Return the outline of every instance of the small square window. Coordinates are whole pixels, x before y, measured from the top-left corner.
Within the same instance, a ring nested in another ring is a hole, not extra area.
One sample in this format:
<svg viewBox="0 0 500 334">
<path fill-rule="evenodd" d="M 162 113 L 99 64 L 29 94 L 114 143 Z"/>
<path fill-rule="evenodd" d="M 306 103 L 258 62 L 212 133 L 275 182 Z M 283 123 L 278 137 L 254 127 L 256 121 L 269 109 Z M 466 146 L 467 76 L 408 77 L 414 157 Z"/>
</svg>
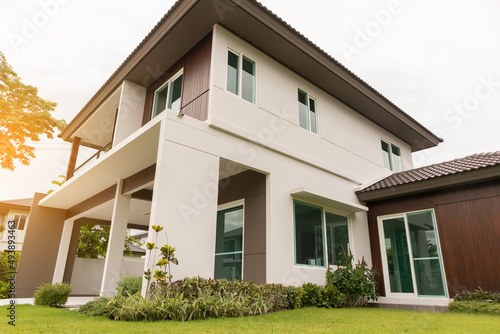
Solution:
<svg viewBox="0 0 500 334">
<path fill-rule="evenodd" d="M 239 55 L 232 51 L 228 50 L 227 69 L 227 80 L 226 87 L 227 91 L 239 96 L 249 102 L 255 104 L 256 100 L 256 62 L 247 57 Z"/>
<path fill-rule="evenodd" d="M 170 79 L 159 88 L 155 91 L 153 104 L 152 117 L 155 117 L 164 111 L 168 108 L 174 111 L 179 111 L 181 107 L 182 83 L 183 75 L 182 71 Z"/>
<path fill-rule="evenodd" d="M 298 88 L 299 117 L 299 125 L 303 128 L 317 134 L 317 125 L 316 104 L 316 100 L 310 97 L 308 93 Z"/>
<path fill-rule="evenodd" d="M 18 230 L 24 230 L 26 222 L 27 216 L 25 215 L 15 215 L 14 217 L 15 225 L 15 229 Z"/>
<path fill-rule="evenodd" d="M 384 167 L 393 171 L 397 172 L 401 172 L 403 169 L 402 162 L 401 151 L 399 147 L 393 144 L 389 144 L 389 143 L 382 140 L 381 143 L 382 152 Z"/>
</svg>

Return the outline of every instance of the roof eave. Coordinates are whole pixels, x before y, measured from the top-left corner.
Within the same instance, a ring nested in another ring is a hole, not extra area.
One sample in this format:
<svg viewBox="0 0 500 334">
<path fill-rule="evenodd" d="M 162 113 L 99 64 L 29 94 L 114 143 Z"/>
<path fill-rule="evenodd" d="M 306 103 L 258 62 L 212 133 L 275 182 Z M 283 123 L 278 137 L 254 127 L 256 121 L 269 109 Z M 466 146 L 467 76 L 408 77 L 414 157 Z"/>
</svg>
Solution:
<svg viewBox="0 0 500 334">
<path fill-rule="evenodd" d="M 393 186 L 365 192 L 356 192 L 359 201 L 368 203 L 381 200 L 385 200 L 398 197 L 411 195 L 463 185 L 496 179 L 500 179 L 500 165 L 496 165 L 494 166 L 486 167 L 464 172 L 423 180 L 401 185 Z"/>
<path fill-rule="evenodd" d="M 443 141 L 419 123 L 321 49 L 256 1 L 237 1 L 231 0 L 236 8 L 229 12 L 233 15 L 240 15 L 240 19 L 246 15 L 252 18 L 276 34 L 267 34 L 268 38 L 276 36 L 286 41 L 320 66 L 316 68 L 326 69 L 330 72 L 329 76 L 322 79 L 316 76 L 310 80 L 365 117 L 407 142 L 413 152 L 436 146 Z M 61 133 L 59 136 L 66 141 L 72 141 L 72 135 L 96 109 L 122 82 L 155 47 L 167 33 L 171 31 L 194 6 L 201 2 L 197 0 L 179 0 L 160 21 L 104 84 Z M 335 81 L 338 86 L 340 81 L 342 86 L 348 88 L 350 92 L 344 94 L 344 98 L 333 94 L 334 90 L 327 87 L 320 85 L 319 80 L 323 80 L 323 85 L 329 80 Z M 227 18 L 221 21 L 230 28 L 240 32 L 251 27 L 238 27 L 238 19 L 232 21 Z M 363 97 L 363 108 L 357 105 L 353 95 Z M 249 29 L 245 32 L 251 36 L 246 40 L 257 39 L 259 37 L 253 37 Z M 214 24 L 220 23 L 215 19 Z M 231 27 L 231 22 L 235 22 Z M 346 100 L 345 96 L 350 96 Z"/>
</svg>

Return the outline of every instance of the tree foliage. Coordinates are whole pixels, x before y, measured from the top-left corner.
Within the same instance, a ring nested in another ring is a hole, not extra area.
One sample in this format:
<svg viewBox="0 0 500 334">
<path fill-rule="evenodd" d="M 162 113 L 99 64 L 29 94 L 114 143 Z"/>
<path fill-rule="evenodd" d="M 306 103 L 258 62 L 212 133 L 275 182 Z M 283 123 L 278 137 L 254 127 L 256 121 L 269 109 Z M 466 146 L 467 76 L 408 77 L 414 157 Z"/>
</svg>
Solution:
<svg viewBox="0 0 500 334">
<path fill-rule="evenodd" d="M 53 112 L 57 104 L 51 101 L 43 99 L 38 96 L 38 88 L 22 83 L 21 79 L 7 62 L 4 54 L 0 51 L 0 167 L 5 169 L 14 170 L 14 161 L 18 160 L 24 165 L 29 165 L 30 159 L 35 157 L 35 148 L 29 145 L 29 141 L 35 142 L 40 140 L 43 135 L 52 140 L 55 127 L 61 131 L 66 125 L 65 120 L 59 120 L 52 116 L 51 112 Z"/>
<path fill-rule="evenodd" d="M 82 258 L 105 258 L 106 256 L 108 246 L 110 231 L 110 226 L 87 224 L 83 224 L 80 229 L 76 256 Z M 126 236 L 124 245 L 127 252 L 131 255 L 131 246 L 135 245 L 139 247 L 140 243 L 127 233 Z"/>
</svg>

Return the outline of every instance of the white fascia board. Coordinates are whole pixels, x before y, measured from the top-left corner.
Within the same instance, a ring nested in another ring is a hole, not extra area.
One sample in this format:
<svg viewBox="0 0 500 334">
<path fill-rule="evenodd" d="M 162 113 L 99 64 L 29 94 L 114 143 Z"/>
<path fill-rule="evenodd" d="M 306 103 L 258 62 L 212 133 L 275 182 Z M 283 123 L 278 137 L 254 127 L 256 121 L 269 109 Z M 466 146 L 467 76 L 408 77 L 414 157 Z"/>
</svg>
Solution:
<svg viewBox="0 0 500 334">
<path fill-rule="evenodd" d="M 294 198 L 298 200 L 302 200 L 316 204 L 349 212 L 368 212 L 368 207 L 355 203 L 330 197 L 316 190 L 314 191 L 305 187 L 290 190 L 290 195 Z"/>
</svg>

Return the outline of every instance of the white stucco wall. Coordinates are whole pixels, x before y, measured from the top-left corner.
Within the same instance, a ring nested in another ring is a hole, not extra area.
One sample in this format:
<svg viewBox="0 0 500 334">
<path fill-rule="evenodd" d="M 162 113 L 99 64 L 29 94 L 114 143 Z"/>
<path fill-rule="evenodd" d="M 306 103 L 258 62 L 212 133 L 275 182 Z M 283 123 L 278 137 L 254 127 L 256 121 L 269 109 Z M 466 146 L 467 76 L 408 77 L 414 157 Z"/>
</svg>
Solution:
<svg viewBox="0 0 500 334">
<path fill-rule="evenodd" d="M 267 175 L 266 280 L 270 282 L 297 285 L 306 282 L 325 283 L 325 268 L 296 265 L 292 189 L 303 189 L 327 199 L 323 207 L 349 217 L 350 245 L 356 259 L 364 257 L 371 266 L 371 259 L 366 212 L 358 208 L 362 207 L 353 190 L 360 185 L 389 173 L 383 166 L 380 139 L 388 140 L 401 147 L 405 169 L 411 168 L 410 149 L 408 145 L 295 74 L 219 27 L 215 27 L 213 42 L 209 118 L 205 123 L 189 117 L 179 118 L 175 112 L 166 111 L 161 130 L 150 224 L 163 226 L 168 233 L 168 240 L 175 249 L 180 266 L 171 266 L 174 279 L 190 276 L 214 277 L 215 233 L 217 205 L 217 185 L 220 158 L 231 161 Z M 254 59 L 257 64 L 257 101 L 255 105 L 225 91 L 227 46 Z M 317 99 L 319 136 L 298 127 L 297 90 L 299 86 Z M 166 243 L 166 236 L 164 231 L 159 233 L 158 247 Z M 154 241 L 154 233 L 150 233 L 148 241 Z"/>
<path fill-rule="evenodd" d="M 71 282 L 72 290 L 71 295 L 94 295 L 98 294 L 101 287 L 102 278 L 104 269 L 105 259 L 97 259 L 75 258 Z M 129 260 L 123 259 L 120 276 L 134 275 L 142 277 L 144 264 L 142 261 Z"/>
<path fill-rule="evenodd" d="M 142 126 L 142 122 L 146 92 L 146 88 L 128 81 L 124 81 L 122 87 L 116 123 L 116 126 L 113 141 L 113 147 L 136 131 Z"/>
<path fill-rule="evenodd" d="M 292 150 L 312 160 L 317 160 L 351 174 L 356 175 L 363 183 L 371 181 L 386 171 L 383 164 L 380 140 L 383 139 L 401 147 L 404 170 L 412 168 L 411 150 L 409 145 L 359 114 L 339 101 L 253 47 L 219 26 L 214 26 L 214 33 L 212 57 L 212 81 L 210 118 L 222 120 L 243 136 L 261 136 L 264 142 L 268 131 L 262 132 L 263 127 L 269 127 L 274 117 L 278 117 L 282 124 L 288 125 L 282 130 L 274 133 L 273 140 L 275 145 Z M 226 91 L 227 48 L 238 51 L 256 61 L 256 104 L 254 105 Z M 299 127 L 297 92 L 298 88 L 307 91 L 317 102 L 319 136 Z"/>
</svg>

